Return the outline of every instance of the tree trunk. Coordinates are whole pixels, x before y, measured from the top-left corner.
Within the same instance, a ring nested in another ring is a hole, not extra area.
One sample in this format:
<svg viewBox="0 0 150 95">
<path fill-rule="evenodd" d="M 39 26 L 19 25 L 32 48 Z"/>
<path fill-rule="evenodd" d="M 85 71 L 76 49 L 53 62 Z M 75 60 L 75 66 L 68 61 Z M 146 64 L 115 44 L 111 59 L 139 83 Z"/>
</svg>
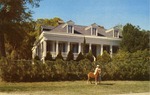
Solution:
<svg viewBox="0 0 150 95">
<path fill-rule="evenodd" d="M 5 47 L 4 40 L 4 33 L 2 32 L 0 32 L 0 54 L 2 57 L 6 57 Z"/>
</svg>

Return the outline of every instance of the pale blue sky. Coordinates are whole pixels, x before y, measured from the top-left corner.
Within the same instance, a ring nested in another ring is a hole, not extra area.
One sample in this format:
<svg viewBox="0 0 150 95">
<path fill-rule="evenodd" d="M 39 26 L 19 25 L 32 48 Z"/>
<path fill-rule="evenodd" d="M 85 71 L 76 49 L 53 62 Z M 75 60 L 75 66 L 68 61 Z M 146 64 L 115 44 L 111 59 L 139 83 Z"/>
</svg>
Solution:
<svg viewBox="0 0 150 95">
<path fill-rule="evenodd" d="M 150 0 L 42 0 L 40 3 L 40 7 L 31 9 L 34 11 L 33 17 L 35 20 L 39 18 L 51 18 L 58 17 L 64 20 L 65 22 L 71 20 L 75 22 L 75 24 L 82 25 L 90 25 L 94 23 L 96 23 L 99 25 L 103 26 L 107 29 L 119 24 L 125 25 L 126 23 L 130 23 L 136 26 L 139 25 L 142 29 L 149 30 L 150 30 Z"/>
</svg>

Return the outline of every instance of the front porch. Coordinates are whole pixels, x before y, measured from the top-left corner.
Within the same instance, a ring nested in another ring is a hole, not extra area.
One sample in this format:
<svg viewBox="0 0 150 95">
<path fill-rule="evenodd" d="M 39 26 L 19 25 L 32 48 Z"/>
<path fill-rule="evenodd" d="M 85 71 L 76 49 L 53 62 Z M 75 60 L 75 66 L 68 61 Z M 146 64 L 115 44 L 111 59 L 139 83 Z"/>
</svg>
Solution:
<svg viewBox="0 0 150 95">
<path fill-rule="evenodd" d="M 48 52 L 51 52 L 53 58 L 55 58 L 58 54 L 60 50 L 61 52 L 61 53 L 64 58 L 65 59 L 66 59 L 69 51 L 72 50 L 74 55 L 74 58 L 75 60 L 80 52 L 84 53 L 83 52 L 83 43 L 79 42 L 80 43 L 75 42 L 63 41 L 47 40 L 45 40 L 40 44 L 39 44 L 35 50 L 36 50 L 35 53 L 36 51 L 35 55 L 32 56 L 34 56 L 38 55 L 42 61 L 43 60 L 44 60 L 46 56 L 47 51 Z M 86 53 L 87 53 L 91 50 L 94 56 L 95 57 L 96 57 L 100 54 L 102 55 L 104 50 L 106 50 L 112 57 L 112 54 L 117 52 L 118 48 L 118 46 L 111 45 L 99 44 L 86 43 Z"/>
</svg>

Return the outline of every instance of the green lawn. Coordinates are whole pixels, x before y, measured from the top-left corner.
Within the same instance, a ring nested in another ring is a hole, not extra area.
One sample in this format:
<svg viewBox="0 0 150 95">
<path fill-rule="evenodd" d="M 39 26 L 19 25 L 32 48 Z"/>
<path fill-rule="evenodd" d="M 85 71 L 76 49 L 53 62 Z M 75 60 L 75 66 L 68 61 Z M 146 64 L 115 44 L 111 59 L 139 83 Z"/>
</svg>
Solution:
<svg viewBox="0 0 150 95">
<path fill-rule="evenodd" d="M 87 82 L 85 81 L 63 81 L 61 82 L 44 82 L 22 83 L 12 83 L 0 82 L 0 92 L 15 93 L 19 93 L 21 94 L 26 93 L 30 93 L 30 95 L 44 94 L 49 95 L 109 95 L 114 94 L 131 93 L 135 93 L 150 92 L 150 81 L 103 81 L 99 84 L 98 85 L 92 84 L 87 84 Z"/>
</svg>

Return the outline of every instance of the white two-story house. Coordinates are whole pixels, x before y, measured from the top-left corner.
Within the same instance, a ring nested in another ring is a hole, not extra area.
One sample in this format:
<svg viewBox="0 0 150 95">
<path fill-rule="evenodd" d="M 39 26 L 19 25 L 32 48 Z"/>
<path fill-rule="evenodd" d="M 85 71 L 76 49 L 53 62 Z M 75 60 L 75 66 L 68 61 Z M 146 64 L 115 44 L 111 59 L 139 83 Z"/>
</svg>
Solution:
<svg viewBox="0 0 150 95">
<path fill-rule="evenodd" d="M 86 41 L 86 53 L 87 53 L 91 50 L 93 54 L 95 57 L 100 54 L 102 55 L 104 50 L 105 50 L 112 56 L 113 53 L 116 53 L 119 47 L 119 44 L 121 40 L 121 36 L 119 30 L 118 30 L 114 28 L 107 30 L 103 28 L 105 27 L 100 26 L 95 23 L 88 26 L 76 25 L 73 21 L 69 20 L 71 21 L 61 23 L 56 27 L 42 26 L 41 33 L 39 37 L 34 44 L 33 48 L 32 49 L 32 57 L 39 56 L 40 59 L 43 60 L 45 59 L 46 55 L 47 52 L 50 51 L 52 55 L 53 58 L 55 58 L 60 50 L 61 52 L 63 57 L 66 58 L 68 53 L 72 48 L 74 56 L 75 60 L 76 58 L 80 52 L 83 52 L 83 49 L 84 37 Z"/>
</svg>

